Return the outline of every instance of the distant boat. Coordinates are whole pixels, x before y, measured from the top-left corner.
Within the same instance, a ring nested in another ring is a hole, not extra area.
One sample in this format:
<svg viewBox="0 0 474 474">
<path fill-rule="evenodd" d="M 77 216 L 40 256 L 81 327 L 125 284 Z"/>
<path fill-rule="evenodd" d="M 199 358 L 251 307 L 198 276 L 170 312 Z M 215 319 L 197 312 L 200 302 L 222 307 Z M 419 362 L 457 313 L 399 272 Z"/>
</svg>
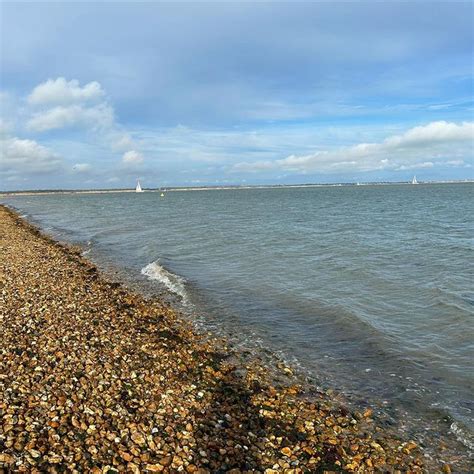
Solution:
<svg viewBox="0 0 474 474">
<path fill-rule="evenodd" d="M 418 182 L 415 175 L 412 180 L 411 184 L 416 185 L 414 184 L 418 184 Z"/>
<path fill-rule="evenodd" d="M 140 184 L 139 180 L 137 178 L 137 184 L 135 190 L 135 192 L 139 193 L 142 192 L 143 192 L 143 191 Z"/>
<path fill-rule="evenodd" d="M 164 197 L 165 196 L 164 192 L 161 192 L 160 197 Z"/>
</svg>

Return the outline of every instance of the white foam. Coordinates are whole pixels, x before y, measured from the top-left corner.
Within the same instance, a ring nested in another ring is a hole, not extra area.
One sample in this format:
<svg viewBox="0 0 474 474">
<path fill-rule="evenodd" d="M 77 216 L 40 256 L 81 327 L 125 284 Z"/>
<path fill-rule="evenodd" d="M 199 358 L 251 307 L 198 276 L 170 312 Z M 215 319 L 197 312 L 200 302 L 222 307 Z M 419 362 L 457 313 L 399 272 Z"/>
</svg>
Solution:
<svg viewBox="0 0 474 474">
<path fill-rule="evenodd" d="M 471 452 L 474 451 L 474 440 L 472 434 L 462 427 L 455 422 L 453 422 L 450 427 L 450 431 L 455 435 L 457 439 L 467 447 Z"/>
<path fill-rule="evenodd" d="M 141 273 L 147 277 L 152 280 L 156 280 L 163 284 L 167 289 L 175 294 L 179 295 L 185 302 L 187 298 L 185 287 L 185 280 L 177 275 L 174 274 L 168 271 L 158 263 L 158 260 L 147 265 L 141 269 Z"/>
</svg>

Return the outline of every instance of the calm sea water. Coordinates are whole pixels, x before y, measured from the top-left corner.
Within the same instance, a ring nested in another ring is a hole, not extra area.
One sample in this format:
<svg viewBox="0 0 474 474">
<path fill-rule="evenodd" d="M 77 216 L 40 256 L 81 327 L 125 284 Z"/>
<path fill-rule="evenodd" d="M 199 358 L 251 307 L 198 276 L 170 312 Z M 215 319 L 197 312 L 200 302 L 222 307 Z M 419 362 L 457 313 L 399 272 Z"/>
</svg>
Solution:
<svg viewBox="0 0 474 474">
<path fill-rule="evenodd" d="M 58 237 L 86 244 L 95 260 L 115 265 L 137 281 L 149 279 L 158 291 L 169 291 L 204 324 L 232 334 L 237 345 L 265 348 L 295 363 L 319 385 L 333 387 L 358 403 L 367 400 L 379 407 L 380 412 L 419 439 L 437 433 L 453 433 L 467 445 L 472 444 L 473 417 L 474 299 L 472 255 L 474 186 L 469 184 L 441 185 L 352 186 L 336 187 L 190 191 L 169 191 L 163 199 L 157 192 L 135 193 L 16 196 L 2 199 Z"/>
</svg>

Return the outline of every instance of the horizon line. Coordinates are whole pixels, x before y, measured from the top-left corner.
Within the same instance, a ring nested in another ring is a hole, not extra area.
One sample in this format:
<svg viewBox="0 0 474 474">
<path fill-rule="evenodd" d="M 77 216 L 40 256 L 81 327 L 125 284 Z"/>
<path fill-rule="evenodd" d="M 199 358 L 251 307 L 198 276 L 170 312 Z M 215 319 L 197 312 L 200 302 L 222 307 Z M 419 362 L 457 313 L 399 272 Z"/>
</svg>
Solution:
<svg viewBox="0 0 474 474">
<path fill-rule="evenodd" d="M 412 184 L 411 181 L 371 181 L 363 182 L 351 181 L 349 182 L 323 183 L 307 183 L 285 184 L 238 184 L 190 186 L 183 185 L 175 186 L 147 187 L 141 188 L 145 191 L 161 191 L 166 190 L 170 191 L 197 190 L 213 190 L 265 188 L 314 187 L 331 187 L 350 186 L 391 185 Z M 135 188 L 59 188 L 55 189 L 47 188 L 45 189 L 7 190 L 0 190 L 0 195 L 35 193 L 39 194 L 46 193 L 83 193 L 116 192 L 135 192 Z M 451 184 L 474 183 L 474 179 L 466 178 L 467 179 L 444 180 L 434 180 L 418 181 L 418 184 Z"/>
</svg>

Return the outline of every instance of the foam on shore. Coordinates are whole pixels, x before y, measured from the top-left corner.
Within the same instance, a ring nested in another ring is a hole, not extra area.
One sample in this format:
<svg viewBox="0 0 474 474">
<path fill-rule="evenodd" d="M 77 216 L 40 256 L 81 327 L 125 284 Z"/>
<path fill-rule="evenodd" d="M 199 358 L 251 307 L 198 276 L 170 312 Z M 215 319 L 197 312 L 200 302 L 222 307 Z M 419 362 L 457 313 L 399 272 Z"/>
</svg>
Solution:
<svg viewBox="0 0 474 474">
<path fill-rule="evenodd" d="M 170 272 L 160 265 L 158 261 L 154 261 L 147 265 L 141 269 L 141 273 L 146 276 L 151 280 L 156 280 L 165 286 L 168 290 L 182 298 L 183 302 L 187 302 L 187 296 L 185 286 L 185 280 L 181 277 Z"/>
</svg>

